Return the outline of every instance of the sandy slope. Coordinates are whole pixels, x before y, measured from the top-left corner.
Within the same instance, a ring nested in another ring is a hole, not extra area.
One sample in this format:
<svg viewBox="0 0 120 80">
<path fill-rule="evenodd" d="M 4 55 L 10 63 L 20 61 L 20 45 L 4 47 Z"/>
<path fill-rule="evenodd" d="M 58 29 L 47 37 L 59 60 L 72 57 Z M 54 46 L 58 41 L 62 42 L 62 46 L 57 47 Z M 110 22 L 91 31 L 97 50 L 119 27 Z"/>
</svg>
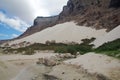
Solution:
<svg viewBox="0 0 120 80">
<path fill-rule="evenodd" d="M 36 33 L 27 37 L 17 40 L 11 42 L 11 44 L 18 43 L 24 41 L 32 42 L 32 43 L 36 42 L 40 43 L 44 43 L 48 40 L 55 40 L 57 42 L 65 42 L 63 43 L 68 42 L 72 42 L 72 41 L 80 43 L 81 41 L 81 39 L 89 38 L 93 37 L 97 37 L 96 38 L 105 34 L 106 33 L 105 30 L 106 29 L 96 30 L 89 27 L 79 26 L 77 25 L 73 22 L 67 22 L 65 23 L 59 24 L 52 27 L 46 29 L 42 31 Z"/>
<path fill-rule="evenodd" d="M 96 39 L 93 43 L 94 45 L 95 43 L 95 47 L 99 47 L 101 45 L 106 42 L 115 40 L 116 39 L 120 38 L 120 25 L 108 33 L 104 35 L 103 36 Z"/>
<path fill-rule="evenodd" d="M 92 53 L 88 53 L 88 54 L 83 55 L 75 59 L 73 59 L 65 61 L 65 63 L 70 64 L 78 65 L 82 67 L 88 71 L 88 72 L 93 73 L 103 74 L 103 75 L 107 76 L 113 80 L 117 80 L 120 79 L 120 73 L 119 75 L 120 71 L 120 60 L 115 59 L 111 57 L 109 57 L 105 55 Z"/>
</svg>

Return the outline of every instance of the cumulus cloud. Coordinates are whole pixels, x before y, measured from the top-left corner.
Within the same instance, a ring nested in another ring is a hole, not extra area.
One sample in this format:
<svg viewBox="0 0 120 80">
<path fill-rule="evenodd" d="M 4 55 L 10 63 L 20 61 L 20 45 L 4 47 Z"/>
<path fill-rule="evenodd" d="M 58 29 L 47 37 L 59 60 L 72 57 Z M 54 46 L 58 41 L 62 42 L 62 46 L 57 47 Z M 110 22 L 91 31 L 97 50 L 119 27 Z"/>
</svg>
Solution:
<svg viewBox="0 0 120 80">
<path fill-rule="evenodd" d="M 7 10 L 9 13 L 15 16 L 17 16 L 21 18 L 23 20 L 29 22 L 27 23 L 32 23 L 34 18 L 38 16 L 48 16 L 55 15 L 59 14 L 62 10 L 63 5 L 67 5 L 66 4 L 68 0 L 0 0 L 0 8 L 3 9 Z"/>
<path fill-rule="evenodd" d="M 4 14 L 5 13 L 0 12 L 0 21 L 3 23 L 8 25 L 12 28 L 17 30 L 21 32 L 23 32 L 31 25 L 29 25 L 17 17 L 10 18 Z"/>
<path fill-rule="evenodd" d="M 20 35 L 14 34 L 13 33 L 11 38 L 15 38 L 19 36 Z"/>
</svg>

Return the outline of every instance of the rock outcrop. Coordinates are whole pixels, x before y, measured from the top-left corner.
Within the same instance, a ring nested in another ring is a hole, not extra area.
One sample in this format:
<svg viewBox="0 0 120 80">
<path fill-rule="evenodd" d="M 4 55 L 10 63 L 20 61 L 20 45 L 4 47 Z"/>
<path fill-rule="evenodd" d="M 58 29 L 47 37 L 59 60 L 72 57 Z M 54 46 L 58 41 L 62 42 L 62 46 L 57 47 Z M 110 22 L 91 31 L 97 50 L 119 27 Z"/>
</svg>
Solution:
<svg viewBox="0 0 120 80">
<path fill-rule="evenodd" d="M 56 23 L 57 25 L 58 17 L 59 16 L 53 16 L 49 17 L 37 17 L 34 21 L 34 22 L 33 26 L 32 26 L 26 30 L 23 34 L 18 37 L 18 38 L 22 38 L 28 36 L 32 34 L 40 31 L 44 29 L 55 25 Z"/>
<path fill-rule="evenodd" d="M 118 0 L 69 0 L 66 7 L 65 5 L 62 12 L 61 12 L 59 16 L 60 16 L 60 20 L 64 21 L 62 22 L 67 21 L 74 20 L 80 25 L 92 26 L 97 29 L 105 28 L 109 31 L 116 27 L 116 26 L 120 25 L 120 7 L 119 9 L 120 5 L 120 1 Z"/>
</svg>

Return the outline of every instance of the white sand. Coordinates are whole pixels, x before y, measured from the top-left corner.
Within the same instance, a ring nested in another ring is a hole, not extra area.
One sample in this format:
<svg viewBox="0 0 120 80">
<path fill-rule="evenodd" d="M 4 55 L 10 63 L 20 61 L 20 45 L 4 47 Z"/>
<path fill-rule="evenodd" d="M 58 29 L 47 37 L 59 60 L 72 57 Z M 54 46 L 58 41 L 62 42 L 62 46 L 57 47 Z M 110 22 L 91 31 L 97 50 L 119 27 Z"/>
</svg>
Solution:
<svg viewBox="0 0 120 80">
<path fill-rule="evenodd" d="M 36 53 L 38 54 L 30 55 L 22 55 L 18 54 L 14 55 L 6 55 L 0 56 L 0 60 L 6 61 L 11 60 L 31 60 L 41 58 L 45 58 L 45 57 L 49 58 L 49 57 L 57 55 L 54 53 Z"/>
<path fill-rule="evenodd" d="M 97 80 L 95 79 L 94 78 L 87 75 L 78 69 L 74 67 L 69 65 L 65 65 L 61 64 L 62 65 L 58 65 L 52 68 L 52 70 L 49 74 L 48 72 L 48 75 L 57 77 L 58 78 L 61 80 Z M 65 74 L 62 74 L 63 73 Z"/>
<path fill-rule="evenodd" d="M 10 80 L 37 80 L 38 77 L 40 78 L 38 80 L 45 80 L 43 78 L 43 74 L 47 72 L 48 70 L 49 72 L 49 68 L 48 68 L 43 65 L 31 65 L 27 67 L 22 70 L 21 71 L 17 76 Z"/>
<path fill-rule="evenodd" d="M 68 22 L 60 24 L 54 26 L 41 31 L 27 37 L 17 40 L 11 42 L 11 44 L 19 43 L 25 41 L 35 43 L 33 42 L 41 43 L 45 43 L 47 40 L 52 41 L 50 40 L 55 40 L 57 42 L 64 42 L 62 43 L 70 42 L 75 41 L 73 42 L 81 43 L 81 39 L 89 38 L 94 37 L 96 38 L 105 34 L 106 34 L 105 29 L 97 30 L 93 29 L 89 27 L 81 26 L 76 25 L 74 22 Z"/>
<path fill-rule="evenodd" d="M 88 54 L 83 55 L 75 59 L 71 59 L 71 60 L 64 61 L 65 63 L 70 64 L 78 65 L 79 67 L 79 65 L 85 69 L 89 70 L 88 71 L 88 72 L 93 73 L 97 73 L 102 74 L 109 77 L 115 79 L 113 80 L 120 79 L 120 73 L 119 75 L 120 71 L 120 60 L 115 59 L 111 57 L 109 57 L 105 55 L 92 53 L 88 53 Z"/>
<path fill-rule="evenodd" d="M 19 69 L 15 66 L 6 62 L 2 61 L 0 61 L 0 80 L 9 80 L 15 76 L 16 76 L 16 75 L 19 71 Z"/>
<path fill-rule="evenodd" d="M 10 55 L 1 55 L 0 58 L 0 80 L 30 80 L 37 74 L 41 73 L 41 77 L 43 72 L 44 73 L 46 71 L 47 71 L 45 67 L 45 70 L 43 65 L 43 67 L 39 66 L 36 66 L 35 64 L 39 57 L 40 58 L 46 58 L 46 57 L 48 58 L 56 55 L 58 53 L 54 54 L 56 53 L 37 53 L 33 55 L 22 55 L 18 54 Z"/>
<path fill-rule="evenodd" d="M 103 36 L 96 39 L 93 43 L 95 46 L 95 47 L 99 47 L 101 45 L 106 42 L 115 40 L 116 39 L 120 38 L 120 25 L 108 33 L 104 35 Z"/>
</svg>

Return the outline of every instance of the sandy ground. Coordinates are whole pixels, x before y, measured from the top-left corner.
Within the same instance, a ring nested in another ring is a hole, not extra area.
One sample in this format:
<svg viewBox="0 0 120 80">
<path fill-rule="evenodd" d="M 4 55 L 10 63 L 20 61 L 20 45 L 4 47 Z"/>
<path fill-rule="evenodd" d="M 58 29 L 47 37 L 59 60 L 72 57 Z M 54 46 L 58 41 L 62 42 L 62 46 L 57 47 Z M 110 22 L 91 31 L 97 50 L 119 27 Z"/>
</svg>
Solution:
<svg viewBox="0 0 120 80">
<path fill-rule="evenodd" d="M 33 59 L 31 60 L 35 59 L 48 57 L 48 58 L 52 56 L 53 56 L 57 55 L 53 53 L 37 53 L 33 55 L 23 55 L 17 54 L 13 55 L 15 54 L 11 55 L 4 55 L 0 56 L 0 60 L 5 60 L 3 61 L 7 60 L 5 61 L 16 60 L 29 60 Z"/>
<path fill-rule="evenodd" d="M 47 40 L 52 41 L 50 40 L 55 40 L 57 42 L 61 42 L 66 43 L 74 41 L 73 42 L 81 43 L 81 39 L 89 38 L 94 37 L 96 38 L 101 36 L 105 34 L 106 34 L 105 29 L 97 30 L 93 29 L 89 27 L 81 26 L 76 25 L 74 22 L 67 22 L 65 23 L 59 24 L 54 26 L 41 31 L 27 37 L 17 40 L 11 42 L 10 44 L 20 43 L 21 42 L 25 41 L 33 43 L 37 42 L 38 43 L 45 43 Z"/>
<path fill-rule="evenodd" d="M 109 57 L 105 55 L 92 53 L 88 53 L 88 54 L 83 55 L 75 59 L 73 59 L 65 61 L 64 62 L 68 64 L 71 64 L 80 66 L 87 70 L 88 72 L 93 73 L 103 74 L 103 75 L 107 76 L 113 80 L 117 80 L 120 79 L 120 60 L 112 58 L 113 57 Z"/>
<path fill-rule="evenodd" d="M 99 47 L 101 45 L 106 42 L 115 40 L 116 39 L 120 38 L 120 25 L 114 29 L 106 34 L 105 34 L 102 36 L 96 39 L 93 43 L 95 46 L 95 47 Z"/>
<path fill-rule="evenodd" d="M 35 65 L 37 60 L 39 59 L 37 58 L 46 58 L 46 57 L 48 58 L 52 56 L 53 56 L 57 55 L 53 53 L 38 53 L 34 55 L 0 55 L 0 80 L 31 80 L 35 74 L 35 73 L 39 74 L 38 73 L 37 71 L 41 72 L 40 70 L 44 68 L 41 66 L 37 66 Z M 44 71 L 46 71 L 45 69 Z"/>
<path fill-rule="evenodd" d="M 96 74 L 101 74 L 105 76 L 110 78 L 112 80 L 119 80 L 120 78 L 120 60 L 100 54 L 90 53 L 83 55 L 76 57 L 78 58 L 66 60 L 65 59 L 64 63 L 53 67 L 48 67 L 41 64 L 37 65 L 36 62 L 38 58 L 43 57 L 41 58 L 55 56 L 55 53 L 38 53 L 34 55 L 1 55 L 0 58 L 0 80 L 49 80 L 60 80 L 60 79 L 65 80 L 99 80 L 93 75 Z M 59 79 L 48 79 L 51 78 L 52 78 L 55 77 Z M 47 78 L 43 74 L 48 75 Z M 93 74 L 92 76 L 90 75 Z M 98 79 L 101 80 L 103 79 Z M 91 74 L 88 74 L 89 73 Z"/>
<path fill-rule="evenodd" d="M 9 80 L 15 76 L 17 75 L 18 72 L 19 74 L 19 68 L 18 68 L 14 65 L 7 62 L 1 61 L 0 62 L 0 80 Z"/>
<path fill-rule="evenodd" d="M 55 76 L 53 77 L 59 78 L 59 80 L 95 80 L 95 77 L 93 76 L 88 75 L 88 74 L 81 70 L 72 66 L 68 65 L 67 65 L 61 64 L 63 65 L 59 65 L 52 68 L 54 69 L 49 73 L 47 74 L 50 76 Z M 57 80 L 58 80 L 58 79 L 57 79 Z"/>
</svg>

